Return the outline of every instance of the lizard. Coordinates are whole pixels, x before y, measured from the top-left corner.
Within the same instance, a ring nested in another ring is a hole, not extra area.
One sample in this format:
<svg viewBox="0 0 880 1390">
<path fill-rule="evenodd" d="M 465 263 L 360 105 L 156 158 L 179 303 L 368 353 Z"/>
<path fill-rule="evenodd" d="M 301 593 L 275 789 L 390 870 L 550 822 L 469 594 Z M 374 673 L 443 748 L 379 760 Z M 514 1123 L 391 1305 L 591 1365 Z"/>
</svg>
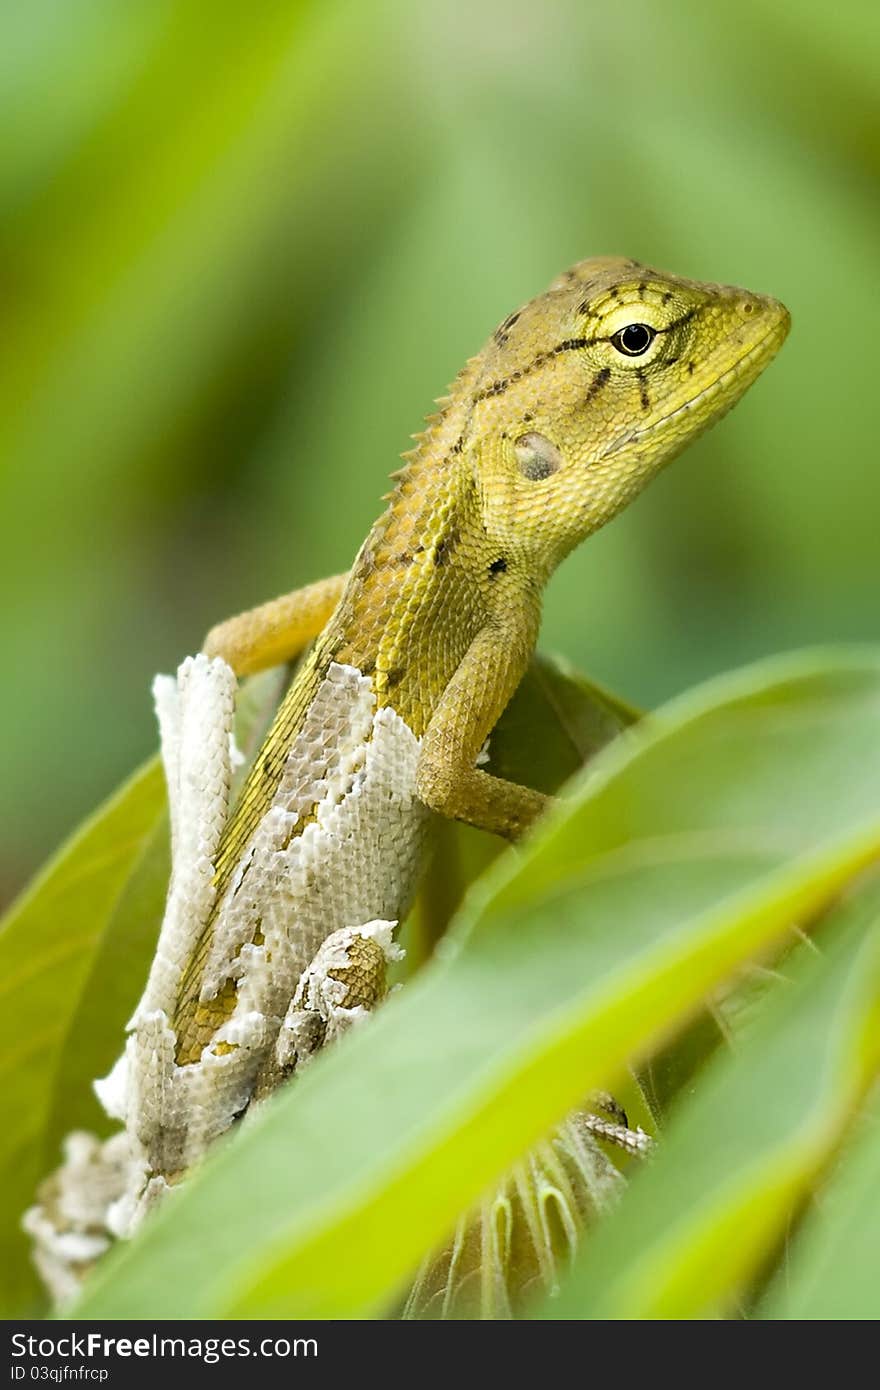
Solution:
<svg viewBox="0 0 880 1390">
<path fill-rule="evenodd" d="M 775 355 L 789 331 L 790 313 L 778 300 L 731 286 L 700 283 L 610 255 L 581 261 L 500 324 L 483 350 L 468 361 L 404 460 L 386 504 L 348 572 L 308 586 L 213 627 L 188 678 L 197 683 L 213 669 L 242 676 L 304 656 L 230 812 L 201 855 L 200 906 L 183 926 L 165 927 L 144 999 L 133 1021 L 137 1084 L 117 1112 L 139 1136 L 147 1171 L 173 1178 L 284 1072 L 274 1060 L 297 983 L 317 951 L 339 930 L 400 921 L 415 887 L 427 820 L 434 812 L 516 841 L 546 812 L 548 797 L 490 774 L 478 765 L 481 751 L 525 671 L 538 635 L 543 587 L 566 554 L 622 510 L 675 455 L 736 403 Z M 375 967 L 376 948 L 367 931 L 345 961 L 350 979 Z"/>
</svg>

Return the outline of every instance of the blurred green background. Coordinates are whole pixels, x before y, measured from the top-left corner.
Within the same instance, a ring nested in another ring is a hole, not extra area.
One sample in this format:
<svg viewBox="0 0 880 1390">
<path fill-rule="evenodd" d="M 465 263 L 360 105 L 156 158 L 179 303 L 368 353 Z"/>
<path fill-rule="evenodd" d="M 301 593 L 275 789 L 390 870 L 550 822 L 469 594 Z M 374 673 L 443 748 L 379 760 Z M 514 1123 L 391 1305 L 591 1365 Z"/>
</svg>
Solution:
<svg viewBox="0 0 880 1390">
<path fill-rule="evenodd" d="M 878 637 L 877 305 L 880 25 L 876 0 L 741 0 L 729 7 L 698 0 L 518 0 L 238 3 L 212 0 L 33 0 L 0 14 L 0 388 L 4 755 L 0 895 L 8 898 L 65 832 L 156 745 L 148 686 L 155 670 L 172 670 L 216 619 L 347 564 L 377 512 L 388 473 L 437 394 L 505 314 L 581 256 L 618 251 L 694 277 L 737 282 L 785 299 L 795 325 L 782 357 L 741 408 L 662 477 L 633 509 L 567 562 L 548 591 L 543 642 L 634 701 L 651 705 L 708 674 L 772 650 L 821 641 Z"/>
</svg>

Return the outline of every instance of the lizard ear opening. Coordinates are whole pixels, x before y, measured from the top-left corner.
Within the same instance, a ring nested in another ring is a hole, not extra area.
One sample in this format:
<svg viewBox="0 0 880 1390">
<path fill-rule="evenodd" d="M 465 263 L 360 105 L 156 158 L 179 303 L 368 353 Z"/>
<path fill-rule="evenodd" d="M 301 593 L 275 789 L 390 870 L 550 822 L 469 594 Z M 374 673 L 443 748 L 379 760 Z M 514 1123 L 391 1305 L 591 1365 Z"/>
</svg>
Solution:
<svg viewBox="0 0 880 1390">
<path fill-rule="evenodd" d="M 549 439 L 537 432 L 530 432 L 517 438 L 514 444 L 514 451 L 519 469 L 523 476 L 531 481 L 539 481 L 547 478 L 560 469 L 562 465 L 562 459 L 557 448 Z"/>
</svg>

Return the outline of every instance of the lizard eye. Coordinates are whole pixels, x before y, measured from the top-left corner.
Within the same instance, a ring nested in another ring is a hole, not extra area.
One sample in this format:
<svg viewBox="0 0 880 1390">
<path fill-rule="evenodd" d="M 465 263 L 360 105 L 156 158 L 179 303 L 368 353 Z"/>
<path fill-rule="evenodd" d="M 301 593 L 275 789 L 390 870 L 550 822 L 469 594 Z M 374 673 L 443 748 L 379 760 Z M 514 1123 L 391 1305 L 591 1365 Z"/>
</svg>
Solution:
<svg viewBox="0 0 880 1390">
<path fill-rule="evenodd" d="M 633 323 L 626 326 L 611 336 L 610 341 L 617 351 L 627 356 L 636 356 L 643 355 L 650 346 L 656 336 L 656 330 L 646 323 Z"/>
</svg>

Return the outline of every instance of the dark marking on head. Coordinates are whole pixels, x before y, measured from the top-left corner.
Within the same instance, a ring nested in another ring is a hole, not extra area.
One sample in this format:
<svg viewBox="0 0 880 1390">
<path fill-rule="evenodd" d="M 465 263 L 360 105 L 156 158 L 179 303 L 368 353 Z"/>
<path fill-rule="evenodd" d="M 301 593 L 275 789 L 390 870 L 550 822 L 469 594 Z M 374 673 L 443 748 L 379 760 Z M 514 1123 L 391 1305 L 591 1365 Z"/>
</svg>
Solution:
<svg viewBox="0 0 880 1390">
<path fill-rule="evenodd" d="M 644 296 L 647 291 L 647 283 L 643 281 L 638 284 L 638 293 L 640 297 L 644 297 Z"/>
<path fill-rule="evenodd" d="M 475 406 L 487 398 L 499 396 L 505 392 L 509 386 L 526 377 L 557 355 L 585 347 L 599 340 L 583 338 L 565 339 L 551 348 L 540 353 L 522 368 L 514 370 L 507 377 L 494 381 L 474 394 L 471 403 Z"/>
<path fill-rule="evenodd" d="M 360 662 L 360 671 L 363 676 L 370 676 L 375 672 L 376 666 L 375 659 L 368 658 Z"/>
<path fill-rule="evenodd" d="M 585 403 L 589 404 L 611 377 L 611 370 L 607 367 L 603 367 L 597 371 L 590 385 L 585 398 Z"/>
<path fill-rule="evenodd" d="M 646 382 L 646 378 L 644 369 L 640 369 L 637 373 L 637 377 L 640 385 L 640 402 L 643 413 L 649 411 L 651 404 Z"/>
<path fill-rule="evenodd" d="M 691 360 L 687 364 L 687 368 L 689 375 L 693 375 L 696 369 L 696 365 L 695 361 Z"/>
<path fill-rule="evenodd" d="M 663 304 L 668 304 L 672 300 L 674 296 L 672 291 L 666 291 L 663 295 L 662 300 Z"/>
<path fill-rule="evenodd" d="M 451 450 L 451 455 L 457 455 L 461 453 L 463 449 L 464 439 L 464 435 L 459 435 Z"/>
<path fill-rule="evenodd" d="M 413 555 L 406 551 L 401 551 L 394 558 L 397 564 L 402 567 L 409 567 L 413 562 Z"/>
<path fill-rule="evenodd" d="M 510 331 L 519 319 L 521 311 L 516 311 L 508 316 L 496 330 L 493 336 L 497 345 L 502 347 L 508 342 Z"/>
<path fill-rule="evenodd" d="M 615 300 L 619 300 L 619 287 L 616 285 L 612 285 L 608 292 L 610 298 Z"/>
<path fill-rule="evenodd" d="M 522 421 L 524 423 L 529 423 L 533 421 L 534 417 L 533 412 L 528 411 L 523 414 Z"/>
<path fill-rule="evenodd" d="M 686 312 L 664 328 L 657 329 L 657 333 L 667 333 L 683 326 L 690 322 L 696 315 L 698 311 L 694 308 Z"/>
<path fill-rule="evenodd" d="M 577 309 L 577 314 L 586 314 L 590 311 L 594 296 L 596 281 L 595 279 L 584 282 L 583 287 L 585 296 Z"/>
<path fill-rule="evenodd" d="M 697 312 L 697 309 L 691 309 L 665 326 L 654 328 L 653 332 L 657 335 L 667 334 L 675 330 L 684 326 L 694 318 Z"/>
<path fill-rule="evenodd" d="M 507 561 L 504 557 L 500 557 L 491 563 L 488 569 L 489 577 L 493 578 L 502 573 L 506 572 L 507 568 Z"/>
<path fill-rule="evenodd" d="M 384 683 L 387 688 L 391 688 L 399 684 L 405 674 L 405 667 L 401 666 L 389 668 L 385 673 L 379 672 L 380 676 L 384 675 Z"/>
<path fill-rule="evenodd" d="M 609 334 L 590 337 L 569 338 L 540 353 L 523 367 L 511 372 L 507 377 L 496 380 L 475 393 L 471 402 L 474 407 L 488 398 L 500 396 L 513 384 L 531 374 L 553 358 L 561 354 L 578 350 L 611 340 Z M 684 325 L 694 317 L 696 310 L 690 310 L 678 319 L 662 328 L 653 331 L 657 334 L 664 334 Z"/>
</svg>

